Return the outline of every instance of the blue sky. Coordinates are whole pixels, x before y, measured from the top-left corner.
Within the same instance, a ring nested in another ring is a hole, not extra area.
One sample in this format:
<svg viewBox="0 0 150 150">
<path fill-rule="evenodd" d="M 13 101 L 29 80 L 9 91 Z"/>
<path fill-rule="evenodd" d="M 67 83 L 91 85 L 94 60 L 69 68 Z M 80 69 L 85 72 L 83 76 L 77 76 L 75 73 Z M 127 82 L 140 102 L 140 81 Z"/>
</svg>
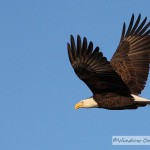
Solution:
<svg viewBox="0 0 150 150">
<path fill-rule="evenodd" d="M 120 111 L 112 111 L 101 109 L 80 109 L 77 111 L 74 110 L 74 104 L 80 100 L 88 97 L 92 94 L 88 88 L 77 78 L 72 69 L 68 59 L 66 44 L 70 39 L 70 34 L 77 35 L 78 33 L 82 37 L 86 36 L 88 40 L 93 41 L 94 46 L 98 46 L 109 60 L 117 47 L 121 34 L 122 27 L 124 20 L 128 23 L 133 12 L 136 17 L 141 13 L 143 19 L 146 15 L 150 21 L 150 13 L 149 8 L 150 4 L 150 0 L 134 1 L 128 0 L 124 1 L 116 0 L 94 0 L 90 1 L 84 0 L 66 0 L 62 1 L 52 0 L 1 0 L 0 3 L 0 150 L 83 150 L 118 149 L 128 149 L 145 150 L 150 148 L 147 146 L 112 146 L 111 140 L 113 135 L 138 135 L 143 136 L 150 135 L 150 106 L 136 110 Z M 145 89 L 142 93 L 142 96 L 150 99 L 150 95 L 149 91 L 150 85 L 150 77 Z"/>
</svg>

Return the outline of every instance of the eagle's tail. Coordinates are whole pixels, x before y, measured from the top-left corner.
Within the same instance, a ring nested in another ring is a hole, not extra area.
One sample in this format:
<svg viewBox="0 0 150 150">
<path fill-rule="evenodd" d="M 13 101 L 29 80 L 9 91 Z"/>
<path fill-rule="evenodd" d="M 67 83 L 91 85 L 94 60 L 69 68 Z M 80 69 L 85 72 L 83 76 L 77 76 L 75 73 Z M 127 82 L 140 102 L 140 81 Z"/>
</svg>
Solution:
<svg viewBox="0 0 150 150">
<path fill-rule="evenodd" d="M 133 95 L 134 101 L 135 102 L 138 104 L 150 104 L 150 100 L 136 95 L 132 94 L 131 93 L 132 97 Z"/>
</svg>

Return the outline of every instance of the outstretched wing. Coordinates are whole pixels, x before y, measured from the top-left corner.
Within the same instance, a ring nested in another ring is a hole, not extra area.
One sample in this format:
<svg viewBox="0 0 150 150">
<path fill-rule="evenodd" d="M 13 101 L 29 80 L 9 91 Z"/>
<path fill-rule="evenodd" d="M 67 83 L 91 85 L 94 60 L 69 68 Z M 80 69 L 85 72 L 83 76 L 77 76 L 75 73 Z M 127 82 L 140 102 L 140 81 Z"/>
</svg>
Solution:
<svg viewBox="0 0 150 150">
<path fill-rule="evenodd" d="M 150 32 L 149 25 L 150 27 L 150 22 L 146 23 L 147 17 L 140 23 L 141 17 L 141 15 L 139 15 L 135 23 L 134 22 L 134 13 L 131 18 L 129 26 L 126 32 L 126 26 L 124 22 L 121 39 L 118 47 L 110 62 L 113 67 L 116 71 L 121 77 L 130 90 L 131 93 L 136 94 L 140 94 L 141 92 L 144 88 L 148 77 L 150 60 Z"/>
<path fill-rule="evenodd" d="M 117 73 L 114 70 L 110 64 L 107 60 L 103 55 L 102 52 L 99 52 L 99 47 L 96 47 L 93 51 L 93 44 L 91 41 L 88 45 L 87 40 L 84 36 L 83 43 L 82 42 L 80 36 L 77 36 L 77 46 L 75 43 L 73 36 L 71 36 L 71 44 L 68 43 L 68 53 L 70 61 L 71 64 L 74 69 L 74 70 L 77 75 L 82 81 L 86 83 L 86 84 L 90 89 L 93 93 L 93 94 L 98 93 L 102 93 L 109 92 L 118 93 L 123 95 L 127 95 L 131 93 L 130 92 L 129 90 Z"/>
</svg>

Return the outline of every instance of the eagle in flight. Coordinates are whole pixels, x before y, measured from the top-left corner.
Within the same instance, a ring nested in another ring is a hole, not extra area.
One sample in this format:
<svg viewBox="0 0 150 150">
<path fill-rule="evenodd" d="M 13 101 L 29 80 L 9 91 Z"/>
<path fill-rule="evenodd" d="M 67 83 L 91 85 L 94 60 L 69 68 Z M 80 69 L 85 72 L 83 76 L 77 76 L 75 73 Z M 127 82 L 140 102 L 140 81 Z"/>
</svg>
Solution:
<svg viewBox="0 0 150 150">
<path fill-rule="evenodd" d="M 110 61 L 108 61 L 106 57 L 104 57 L 102 52 L 100 52 L 99 47 L 94 48 L 92 41 L 88 42 L 85 36 L 82 41 L 81 38 L 78 34 L 76 43 L 72 34 L 70 38 L 70 43 L 67 43 L 68 53 L 70 62 L 76 74 L 89 88 L 93 94 L 93 96 L 89 98 L 80 101 L 75 105 L 75 109 L 82 108 L 102 108 L 112 110 L 135 109 L 139 107 L 143 107 L 150 103 L 150 100 L 138 96 L 144 88 L 147 80 L 150 66 L 150 22 L 147 22 L 147 16 L 142 22 L 140 13 L 135 21 L 134 17 L 133 13 L 128 27 L 126 31 L 126 25 L 124 22 L 123 26 L 121 38 L 117 49 Z"/>
</svg>

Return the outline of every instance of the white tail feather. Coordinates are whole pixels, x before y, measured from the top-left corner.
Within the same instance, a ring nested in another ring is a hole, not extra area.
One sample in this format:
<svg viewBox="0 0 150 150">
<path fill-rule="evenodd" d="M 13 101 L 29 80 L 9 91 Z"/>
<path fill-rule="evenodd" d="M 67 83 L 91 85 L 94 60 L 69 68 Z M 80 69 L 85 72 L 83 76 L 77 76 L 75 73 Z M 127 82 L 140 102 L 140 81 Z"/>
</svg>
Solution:
<svg viewBox="0 0 150 150">
<path fill-rule="evenodd" d="M 150 104 L 150 100 L 149 100 L 145 98 L 143 98 L 139 96 L 132 94 L 131 94 L 134 98 L 135 103 L 136 102 L 143 103 Z"/>
</svg>

